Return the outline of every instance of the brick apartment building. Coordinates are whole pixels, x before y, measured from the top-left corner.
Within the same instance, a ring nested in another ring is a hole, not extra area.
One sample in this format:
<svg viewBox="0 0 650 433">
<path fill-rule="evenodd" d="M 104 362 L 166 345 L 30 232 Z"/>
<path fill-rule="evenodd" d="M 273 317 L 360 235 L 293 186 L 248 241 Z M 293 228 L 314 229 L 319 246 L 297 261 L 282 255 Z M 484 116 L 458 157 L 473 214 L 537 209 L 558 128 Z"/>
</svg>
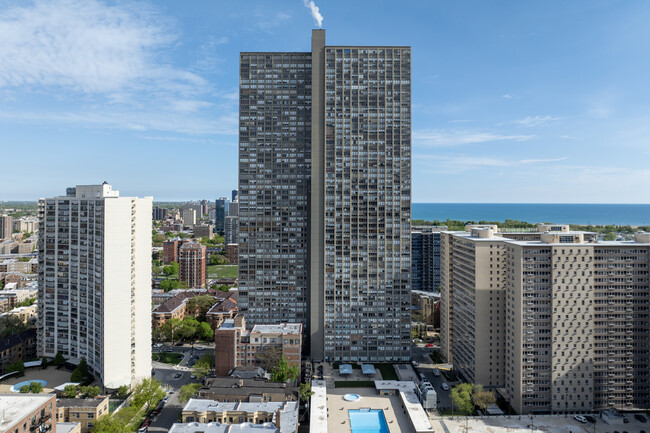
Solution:
<svg viewBox="0 0 650 433">
<path fill-rule="evenodd" d="M 206 262 L 207 250 L 206 246 L 200 244 L 195 242 L 187 242 L 182 245 L 179 250 L 179 281 L 186 282 L 190 288 L 201 288 L 205 286 L 206 270 Z"/>
<path fill-rule="evenodd" d="M 270 325 L 254 325 L 250 331 L 246 330 L 244 315 L 238 315 L 233 319 L 226 319 L 215 331 L 215 358 L 215 375 L 224 376 L 237 366 L 256 365 L 263 364 L 266 351 L 278 350 L 291 365 L 296 365 L 300 367 L 301 355 L 302 323 L 289 323 Z"/>
</svg>

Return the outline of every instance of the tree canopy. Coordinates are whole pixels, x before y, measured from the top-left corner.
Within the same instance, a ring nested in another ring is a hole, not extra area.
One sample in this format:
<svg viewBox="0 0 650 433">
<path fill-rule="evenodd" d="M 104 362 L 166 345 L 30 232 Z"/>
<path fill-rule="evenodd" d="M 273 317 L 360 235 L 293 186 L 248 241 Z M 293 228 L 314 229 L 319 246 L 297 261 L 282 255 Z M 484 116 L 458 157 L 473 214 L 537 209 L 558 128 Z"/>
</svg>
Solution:
<svg viewBox="0 0 650 433">
<path fill-rule="evenodd" d="M 271 375 L 271 380 L 275 382 L 286 382 L 289 380 L 294 380 L 298 375 L 298 366 L 291 366 L 285 357 L 281 356 L 277 363 L 272 367 L 270 371 Z"/>
</svg>

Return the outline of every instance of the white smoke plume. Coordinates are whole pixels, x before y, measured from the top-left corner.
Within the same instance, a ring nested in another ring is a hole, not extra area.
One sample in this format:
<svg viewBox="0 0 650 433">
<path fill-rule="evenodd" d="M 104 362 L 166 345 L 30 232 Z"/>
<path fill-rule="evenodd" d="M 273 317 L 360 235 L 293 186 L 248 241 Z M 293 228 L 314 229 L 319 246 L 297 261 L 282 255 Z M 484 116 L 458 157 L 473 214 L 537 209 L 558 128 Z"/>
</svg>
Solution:
<svg viewBox="0 0 650 433">
<path fill-rule="evenodd" d="M 312 16 L 318 27 L 318 28 L 322 28 L 323 17 L 320 12 L 318 5 L 317 7 L 313 0 L 303 0 L 304 2 L 304 6 L 309 8 Z"/>
</svg>

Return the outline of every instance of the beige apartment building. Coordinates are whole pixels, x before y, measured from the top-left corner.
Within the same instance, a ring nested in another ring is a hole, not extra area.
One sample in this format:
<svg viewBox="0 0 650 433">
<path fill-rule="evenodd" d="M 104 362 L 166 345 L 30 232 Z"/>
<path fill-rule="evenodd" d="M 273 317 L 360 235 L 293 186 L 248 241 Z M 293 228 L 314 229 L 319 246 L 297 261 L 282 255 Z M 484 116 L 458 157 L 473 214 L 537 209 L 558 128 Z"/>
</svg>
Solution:
<svg viewBox="0 0 650 433">
<path fill-rule="evenodd" d="M 470 381 L 497 388 L 519 413 L 540 412 L 583 412 L 612 407 L 620 409 L 647 408 L 649 403 L 648 316 L 649 291 L 648 266 L 650 259 L 650 234 L 638 232 L 634 241 L 600 242 L 593 233 L 571 232 L 567 225 L 540 225 L 535 233 L 500 233 L 497 226 L 468 226 L 465 232 L 444 232 L 441 241 L 442 280 L 441 333 L 443 354 Z"/>
</svg>

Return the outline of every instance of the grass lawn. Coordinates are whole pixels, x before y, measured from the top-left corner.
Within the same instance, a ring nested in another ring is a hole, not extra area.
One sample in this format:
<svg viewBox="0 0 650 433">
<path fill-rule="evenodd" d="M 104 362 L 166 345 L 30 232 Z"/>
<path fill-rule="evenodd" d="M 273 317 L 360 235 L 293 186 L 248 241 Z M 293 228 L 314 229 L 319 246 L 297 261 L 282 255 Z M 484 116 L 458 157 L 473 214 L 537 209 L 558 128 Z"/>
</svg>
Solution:
<svg viewBox="0 0 650 433">
<path fill-rule="evenodd" d="M 375 386 L 374 381 L 335 381 L 335 388 L 372 388 Z"/>
<path fill-rule="evenodd" d="M 380 371 L 382 376 L 383 380 L 398 380 L 398 377 L 392 364 L 386 363 L 376 363 L 373 364 L 376 369 Z"/>
<path fill-rule="evenodd" d="M 223 278 L 238 278 L 238 265 L 207 265 L 207 274 L 212 277 Z"/>
<path fill-rule="evenodd" d="M 164 363 L 172 364 L 176 365 L 183 359 L 183 355 L 178 353 L 170 353 L 164 352 L 166 353 L 152 353 L 152 360 Z"/>
</svg>

